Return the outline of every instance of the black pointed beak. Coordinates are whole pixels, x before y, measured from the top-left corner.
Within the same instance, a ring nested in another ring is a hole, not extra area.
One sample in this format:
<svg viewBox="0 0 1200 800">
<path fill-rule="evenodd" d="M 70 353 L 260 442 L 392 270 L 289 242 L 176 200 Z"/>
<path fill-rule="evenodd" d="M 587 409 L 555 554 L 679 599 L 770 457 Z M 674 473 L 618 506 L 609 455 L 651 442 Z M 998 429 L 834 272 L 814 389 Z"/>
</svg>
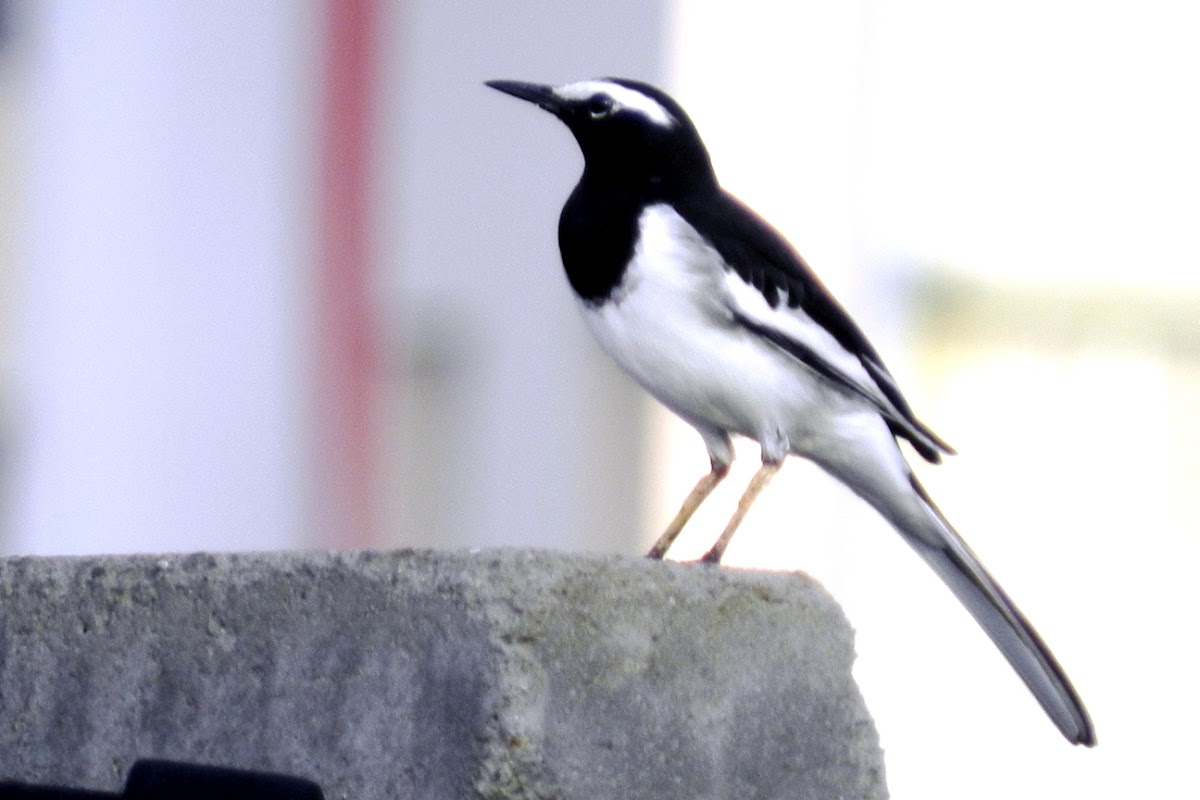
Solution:
<svg viewBox="0 0 1200 800">
<path fill-rule="evenodd" d="M 544 85 L 518 81 L 504 80 L 488 80 L 485 85 L 502 92 L 532 103 L 559 117 L 565 108 L 565 102 L 555 94 L 552 87 Z"/>
</svg>

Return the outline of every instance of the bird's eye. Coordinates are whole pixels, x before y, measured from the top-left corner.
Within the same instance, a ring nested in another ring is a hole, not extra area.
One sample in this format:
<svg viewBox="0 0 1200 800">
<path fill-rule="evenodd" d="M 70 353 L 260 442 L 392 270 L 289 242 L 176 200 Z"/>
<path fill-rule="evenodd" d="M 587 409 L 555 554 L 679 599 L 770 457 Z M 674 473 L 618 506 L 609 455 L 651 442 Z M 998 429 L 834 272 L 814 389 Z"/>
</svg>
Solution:
<svg viewBox="0 0 1200 800">
<path fill-rule="evenodd" d="M 588 114 L 594 119 L 598 119 L 607 116 L 612 112 L 614 105 L 612 99 L 605 95 L 596 95 L 589 99 L 586 104 L 585 108 Z"/>
</svg>

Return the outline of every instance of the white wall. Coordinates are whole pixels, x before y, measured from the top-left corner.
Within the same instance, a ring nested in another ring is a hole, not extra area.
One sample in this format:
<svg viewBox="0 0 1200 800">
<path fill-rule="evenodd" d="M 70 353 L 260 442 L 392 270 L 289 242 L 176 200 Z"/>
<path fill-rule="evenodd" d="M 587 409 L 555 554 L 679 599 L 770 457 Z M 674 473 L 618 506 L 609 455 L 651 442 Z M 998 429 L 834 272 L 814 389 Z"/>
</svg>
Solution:
<svg viewBox="0 0 1200 800">
<path fill-rule="evenodd" d="M 26 89 L 27 223 L 21 235 L 13 382 L 8 391 L 6 550 L 21 553 L 101 552 L 286 546 L 301 541 L 304 481 L 298 267 L 307 239 L 300 223 L 307 186 L 297 160 L 297 98 L 310 64 L 302 42 L 305 22 L 289 2 L 168 4 L 47 2 L 23 6 L 16 25 Z"/>
<path fill-rule="evenodd" d="M 482 86 L 486 79 L 507 78 L 552 83 L 611 73 L 657 79 L 662 72 L 663 8 L 659 2 L 549 3 L 460 4 L 419 0 L 389 6 L 383 132 L 384 149 L 379 215 L 381 279 L 392 336 L 387 410 L 394 435 L 386 443 L 382 517 L 390 542 L 441 546 L 505 544 L 635 552 L 643 546 L 637 526 L 644 494 L 641 416 L 645 401 L 600 353 L 583 328 L 558 257 L 557 216 L 581 171 L 581 157 L 568 131 L 548 114 Z"/>
</svg>

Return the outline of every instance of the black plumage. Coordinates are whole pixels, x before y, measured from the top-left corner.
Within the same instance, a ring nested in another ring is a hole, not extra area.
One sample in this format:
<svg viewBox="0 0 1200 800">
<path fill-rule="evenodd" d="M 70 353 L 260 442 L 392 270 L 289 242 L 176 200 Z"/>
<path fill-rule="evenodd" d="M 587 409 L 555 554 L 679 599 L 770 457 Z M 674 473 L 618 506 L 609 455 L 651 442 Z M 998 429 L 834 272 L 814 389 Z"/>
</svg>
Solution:
<svg viewBox="0 0 1200 800">
<path fill-rule="evenodd" d="M 994 642 L 1066 738 L 1075 744 L 1095 744 L 1093 722 L 1064 672 L 1036 631 L 929 498 L 898 450 L 896 438 L 908 440 L 922 457 L 934 462 L 953 450 L 918 419 L 866 335 L 781 234 L 720 187 L 700 136 L 682 108 L 662 91 L 636 80 L 604 79 L 553 86 L 494 80 L 488 85 L 554 113 L 571 130 L 584 156 L 584 172 L 560 215 L 558 237 L 564 266 L 586 322 L 603 348 L 641 386 L 697 430 L 707 446 L 711 469 L 697 484 L 648 555 L 661 559 L 693 513 L 728 472 L 733 458 L 731 436 L 745 436 L 761 444 L 763 460 L 730 521 L 703 560 L 718 562 L 753 501 L 790 454 L 809 459 L 872 505 L 932 568 Z"/>
</svg>

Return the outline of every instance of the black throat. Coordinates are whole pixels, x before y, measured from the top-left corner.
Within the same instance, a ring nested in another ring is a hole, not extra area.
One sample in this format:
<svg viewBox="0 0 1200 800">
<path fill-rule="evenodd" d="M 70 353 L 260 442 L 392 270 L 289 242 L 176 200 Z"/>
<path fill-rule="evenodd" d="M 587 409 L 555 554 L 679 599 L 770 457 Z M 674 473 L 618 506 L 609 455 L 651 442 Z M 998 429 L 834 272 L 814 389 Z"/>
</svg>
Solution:
<svg viewBox="0 0 1200 800">
<path fill-rule="evenodd" d="M 560 215 L 558 234 L 560 251 L 569 282 L 578 296 L 588 305 L 599 305 L 609 299 L 622 282 L 627 265 L 633 257 L 637 243 L 639 219 L 646 208 L 657 203 L 671 203 L 717 191 L 717 184 L 706 161 L 690 169 L 673 168 L 662 172 L 646 170 L 631 174 L 628 170 L 585 168 L 582 178 L 571 194 Z"/>
<path fill-rule="evenodd" d="M 571 194 L 560 215 L 558 234 L 561 256 L 571 288 L 588 305 L 599 305 L 606 301 L 621 283 L 627 265 L 633 256 L 638 232 L 638 220 L 644 208 L 660 199 L 647 189 L 634 190 L 632 184 L 596 179 L 586 172 Z"/>
</svg>

